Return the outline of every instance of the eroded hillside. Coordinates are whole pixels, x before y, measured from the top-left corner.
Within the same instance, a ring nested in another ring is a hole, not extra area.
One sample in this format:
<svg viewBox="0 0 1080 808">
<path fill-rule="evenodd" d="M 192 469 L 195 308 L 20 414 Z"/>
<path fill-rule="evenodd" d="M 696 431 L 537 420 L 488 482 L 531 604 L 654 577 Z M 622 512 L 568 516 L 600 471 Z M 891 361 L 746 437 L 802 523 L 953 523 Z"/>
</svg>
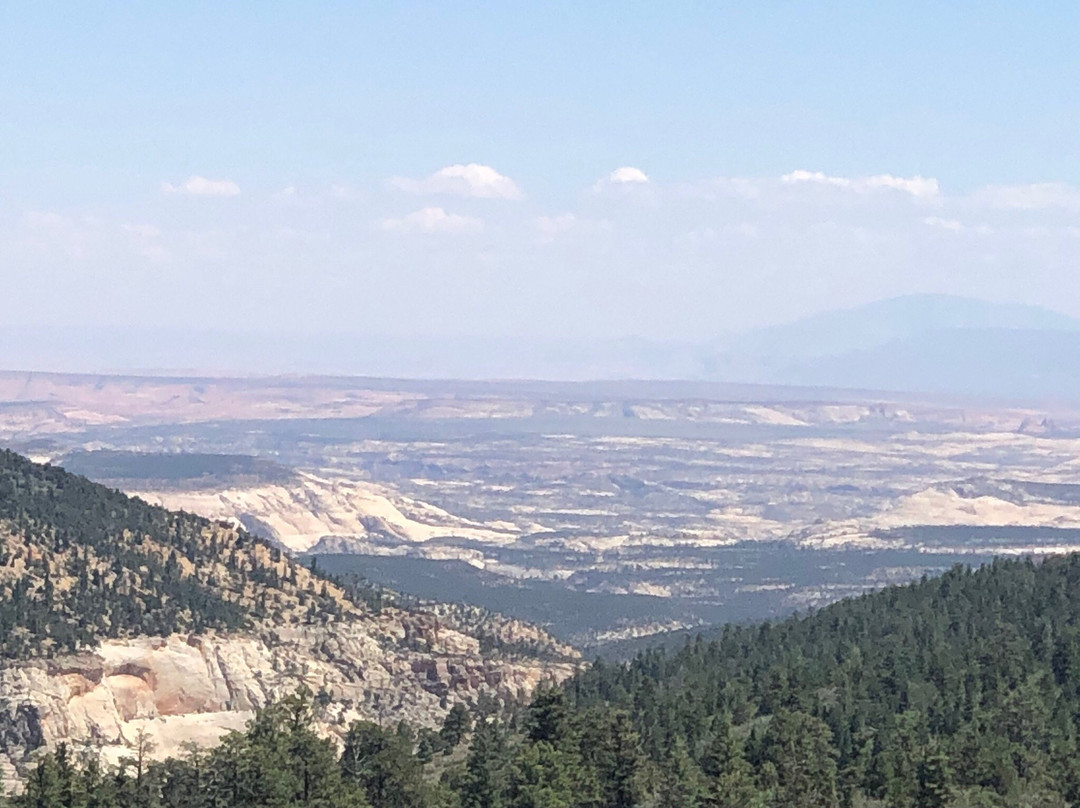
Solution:
<svg viewBox="0 0 1080 808">
<path fill-rule="evenodd" d="M 227 520 L 284 547 L 319 556 L 323 567 L 425 598 L 471 602 L 542 624 L 579 647 L 717 622 L 773 616 L 943 570 L 959 559 L 977 562 L 998 554 L 1044 553 L 1080 549 L 1080 410 L 1066 402 L 1004 402 L 905 394 L 666 382 L 580 383 L 407 381 L 339 378 L 187 379 L 0 374 L 0 430 L 29 452 L 169 507 Z M 63 422 L 29 418 L 30 410 L 48 405 Z"/>
<path fill-rule="evenodd" d="M 0 565 L 0 645 L 6 659 L 0 670 L 0 768 L 9 779 L 35 748 L 60 743 L 99 748 L 116 758 L 144 732 L 164 755 L 186 742 L 207 743 L 243 724 L 253 710 L 303 685 L 320 694 L 322 731 L 334 734 L 355 718 L 405 720 L 418 725 L 435 725 L 452 703 L 482 699 L 493 705 L 523 698 L 542 680 L 566 678 L 577 666 L 577 654 L 536 628 L 477 609 L 444 607 L 434 610 L 399 608 L 381 593 L 345 588 L 296 562 L 285 553 L 240 529 L 147 504 L 55 468 L 34 464 L 11 452 L 0 453 L 0 525 L 4 539 Z"/>
</svg>

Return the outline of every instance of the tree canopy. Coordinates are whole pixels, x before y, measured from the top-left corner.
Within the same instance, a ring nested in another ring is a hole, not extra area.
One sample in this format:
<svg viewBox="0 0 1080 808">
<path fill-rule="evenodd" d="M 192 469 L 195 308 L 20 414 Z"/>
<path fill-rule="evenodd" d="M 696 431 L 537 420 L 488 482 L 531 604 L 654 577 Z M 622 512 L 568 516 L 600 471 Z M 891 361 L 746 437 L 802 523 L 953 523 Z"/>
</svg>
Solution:
<svg viewBox="0 0 1080 808">
<path fill-rule="evenodd" d="M 363 592 L 347 590 L 293 561 L 283 551 L 237 528 L 181 512 L 168 511 L 54 467 L 34 463 L 16 453 L 0 450 L 0 659 L 50 656 L 90 646 L 100 639 L 190 631 L 249 628 L 266 619 L 280 623 L 322 621 L 365 606 Z"/>
<path fill-rule="evenodd" d="M 97 761 L 75 764 L 64 748 L 43 756 L 12 808 L 79 808 L 116 806 L 365 805 L 399 808 L 933 808 L 1080 806 L 1080 556 L 1000 562 L 975 570 L 958 567 L 940 577 L 867 595 L 777 623 L 725 627 L 712 638 L 697 638 L 673 653 L 651 650 L 624 664 L 598 662 L 561 687 L 542 687 L 519 713 L 498 720 L 480 709 L 455 711 L 440 732 L 357 723 L 345 731 L 338 747 L 313 733 L 311 700 L 301 694 L 260 712 L 246 733 L 230 735 L 218 748 L 178 760 L 106 770 Z"/>
</svg>

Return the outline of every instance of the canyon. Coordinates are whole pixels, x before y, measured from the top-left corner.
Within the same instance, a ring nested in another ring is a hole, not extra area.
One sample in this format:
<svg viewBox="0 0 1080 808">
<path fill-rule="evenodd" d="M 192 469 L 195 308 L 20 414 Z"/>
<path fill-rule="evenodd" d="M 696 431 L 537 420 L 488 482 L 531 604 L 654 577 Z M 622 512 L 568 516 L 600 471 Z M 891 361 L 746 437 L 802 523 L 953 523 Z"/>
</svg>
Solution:
<svg viewBox="0 0 1080 808">
<path fill-rule="evenodd" d="M 683 382 L 451 382 L 330 377 L 218 378 L 82 376 L 0 373 L 0 441 L 158 504 L 236 523 L 294 553 L 317 557 L 324 568 L 425 599 L 470 603 L 541 624 L 565 642 L 589 649 L 669 631 L 785 613 L 994 555 L 1063 552 L 1080 546 L 1080 410 L 1061 401 L 1008 401 L 915 394 Z"/>
</svg>

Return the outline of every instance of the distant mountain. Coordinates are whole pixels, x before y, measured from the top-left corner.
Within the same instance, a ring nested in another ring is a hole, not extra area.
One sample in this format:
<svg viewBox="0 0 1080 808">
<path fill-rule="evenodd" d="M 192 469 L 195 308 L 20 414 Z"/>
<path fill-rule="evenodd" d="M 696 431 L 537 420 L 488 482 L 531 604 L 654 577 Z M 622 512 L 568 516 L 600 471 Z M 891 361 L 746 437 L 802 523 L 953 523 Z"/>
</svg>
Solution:
<svg viewBox="0 0 1080 808">
<path fill-rule="evenodd" d="M 1026 330 L 998 328 L 972 329 L 928 331 L 870 348 L 822 358 L 794 367 L 786 378 L 789 383 L 865 388 L 883 390 L 917 391 L 990 397 L 1080 399 L 1080 332 Z"/>
<path fill-rule="evenodd" d="M 827 311 L 784 324 L 753 330 L 734 337 L 724 347 L 726 351 L 775 357 L 806 357 L 831 356 L 866 350 L 890 343 L 917 338 L 928 333 L 975 330 L 1080 331 L 1080 320 L 1041 307 L 1021 304 L 988 302 L 959 296 L 928 294 L 904 296 L 877 301 L 853 308 Z"/>
<path fill-rule="evenodd" d="M 944 295 L 915 295 L 879 301 L 855 308 L 822 313 L 787 324 L 751 331 L 725 340 L 714 352 L 702 356 L 703 375 L 712 380 L 1023 398 L 1080 398 L 1080 319 L 1035 306 L 995 303 Z"/>
<path fill-rule="evenodd" d="M 626 337 L 585 341 L 566 338 L 402 337 L 347 334 L 267 332 L 263 333 L 197 332 L 170 329 L 50 327 L 35 329 L 0 327 L 4 369 L 141 373 L 158 371 L 242 375 L 265 374 L 331 374 L 413 379 L 679 380 L 882 390 L 1023 398 L 1080 398 L 1078 337 L 1080 320 L 1039 306 L 983 301 L 950 295 L 910 295 L 817 314 L 788 323 L 726 336 L 708 344 Z"/>
</svg>

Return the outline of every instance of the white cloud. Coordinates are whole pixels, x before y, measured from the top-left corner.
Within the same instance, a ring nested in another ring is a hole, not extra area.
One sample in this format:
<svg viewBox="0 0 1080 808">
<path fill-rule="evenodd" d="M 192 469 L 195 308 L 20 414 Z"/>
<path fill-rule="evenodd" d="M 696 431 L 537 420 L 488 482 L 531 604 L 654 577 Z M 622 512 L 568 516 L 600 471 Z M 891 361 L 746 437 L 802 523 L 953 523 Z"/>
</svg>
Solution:
<svg viewBox="0 0 1080 808">
<path fill-rule="evenodd" d="M 781 176 L 781 182 L 792 184 L 803 182 L 812 182 L 826 184 L 838 185 L 846 187 L 851 181 L 845 178 L 827 176 L 822 172 L 812 172 L 800 169 Z"/>
<path fill-rule="evenodd" d="M 179 193 L 203 196 L 236 196 L 240 194 L 240 189 L 237 183 L 230 180 L 213 180 L 197 175 L 193 175 L 179 185 L 166 182 L 162 184 L 162 190 L 166 193 Z"/>
<path fill-rule="evenodd" d="M 917 175 L 909 178 L 899 177 L 887 174 L 869 176 L 855 182 L 855 188 L 864 187 L 868 189 L 875 189 L 879 188 L 903 191 L 917 197 L 927 197 L 936 196 L 939 192 L 939 184 L 935 178 L 925 178 Z"/>
<path fill-rule="evenodd" d="M 1030 225 L 1019 229 L 1018 232 L 1025 237 L 1042 240 L 1051 236 L 1055 232 L 1051 228 L 1045 225 Z"/>
<path fill-rule="evenodd" d="M 624 166 L 616 169 L 606 176 L 597 181 L 593 186 L 593 191 L 599 193 L 608 188 L 618 187 L 622 188 L 643 187 L 649 185 L 650 179 L 646 173 L 639 168 L 631 166 Z"/>
<path fill-rule="evenodd" d="M 978 203 L 995 208 L 1011 210 L 1034 210 L 1056 208 L 1071 210 L 1080 210 L 1080 190 L 1062 182 L 1014 185 L 992 185 L 975 192 L 972 198 Z"/>
<path fill-rule="evenodd" d="M 418 179 L 395 177 L 389 181 L 392 186 L 410 193 L 421 194 L 456 195 L 464 197 L 481 198 L 518 199 L 523 196 L 516 183 L 490 166 L 476 163 L 451 165 L 443 168 L 426 178 Z"/>
<path fill-rule="evenodd" d="M 640 169 L 636 167 L 624 166 L 616 169 L 609 175 L 608 181 L 615 184 L 640 184 L 649 182 L 649 177 Z"/>
<path fill-rule="evenodd" d="M 448 213 L 442 207 L 426 207 L 400 218 L 388 218 L 380 220 L 379 225 L 384 231 L 401 233 L 418 232 L 444 234 L 466 234 L 480 232 L 483 228 L 483 222 L 478 218 Z"/>
<path fill-rule="evenodd" d="M 243 273 L 256 273 L 274 298 L 305 309 L 304 316 L 325 329 L 354 322 L 356 299 L 367 300 L 364 318 L 392 331 L 398 318 L 415 329 L 456 327 L 448 312 L 467 311 L 470 317 L 503 316 L 491 330 L 583 330 L 618 333 L 688 334 L 774 316 L 772 307 L 827 306 L 918 290 L 957 291 L 975 288 L 988 295 L 1043 295 L 1049 303 L 1068 299 L 1080 253 L 1080 182 L 981 185 L 954 191 L 910 174 L 798 172 L 669 180 L 610 170 L 621 163 L 578 179 L 578 192 L 559 205 L 435 196 L 412 196 L 381 183 L 370 188 L 345 175 L 310 186 L 294 178 L 241 189 L 241 197 L 180 196 L 205 188 L 178 173 L 156 177 L 189 186 L 148 205 L 109 206 L 95 225 L 85 208 L 14 207 L 0 217 L 0 261 L 16 279 L 42 272 L 61 290 L 86 282 L 68 297 L 70 311 L 92 317 L 102 273 L 116 273 L 114 288 L 176 300 L 194 287 L 185 268 L 197 273 L 201 284 L 221 284 L 222 297 Z M 461 283 L 462 272 L 482 268 L 494 303 L 474 302 Z M 610 306 L 565 308 L 594 289 L 620 289 Z M 174 204 L 213 207 L 213 216 L 175 219 Z M 303 267 L 328 280 L 320 286 L 298 276 L 294 267 Z M 249 299 L 246 310 L 257 323 L 263 302 Z M 190 304 L 195 312 L 206 298 L 192 291 Z M 355 182 L 355 188 L 332 187 L 331 182 Z M 358 200 L 330 205 L 332 196 Z M 221 182 L 230 171 L 207 174 Z M 603 192 L 589 192 L 602 176 Z M 172 305 L 169 314 L 181 319 L 185 314 Z M 793 160 L 791 168 L 817 166 Z"/>
<path fill-rule="evenodd" d="M 888 189 L 902 191 L 916 197 L 932 197 L 938 195 L 940 189 L 936 179 L 917 176 L 907 178 L 884 174 L 852 178 L 828 175 L 819 171 L 796 170 L 781 177 L 781 181 L 787 184 L 812 183 L 828 185 L 848 189 L 858 193 L 864 193 L 877 190 Z"/>
</svg>

